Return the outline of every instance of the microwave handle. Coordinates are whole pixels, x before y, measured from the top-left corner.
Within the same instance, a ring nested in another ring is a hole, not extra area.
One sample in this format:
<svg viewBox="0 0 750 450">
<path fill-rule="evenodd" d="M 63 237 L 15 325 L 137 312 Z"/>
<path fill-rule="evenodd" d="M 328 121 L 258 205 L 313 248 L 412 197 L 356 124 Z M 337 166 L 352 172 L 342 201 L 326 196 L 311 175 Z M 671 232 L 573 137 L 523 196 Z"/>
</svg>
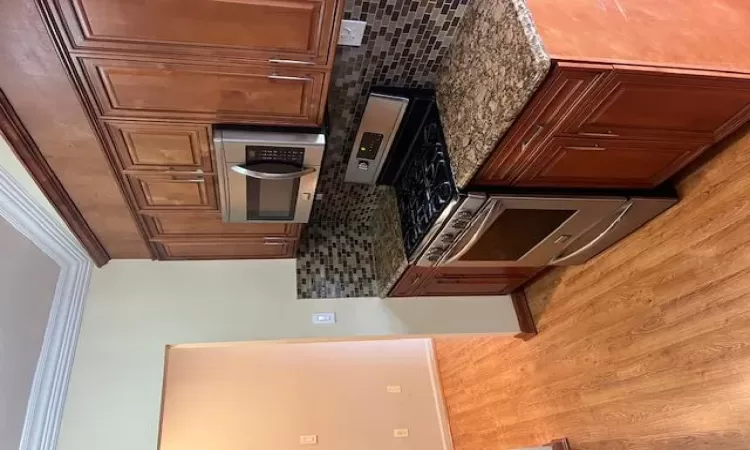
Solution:
<svg viewBox="0 0 750 450">
<path fill-rule="evenodd" d="M 230 168 L 234 171 L 247 177 L 249 177 L 266 180 L 283 180 L 296 179 L 315 172 L 317 170 L 313 167 L 303 167 L 300 171 L 285 173 L 264 172 L 255 170 L 250 168 L 246 165 L 235 165 Z"/>
<path fill-rule="evenodd" d="M 622 206 L 620 212 L 615 218 L 602 232 L 589 242 L 572 253 L 562 257 L 554 257 L 547 265 L 556 265 L 567 261 L 576 257 L 594 247 L 617 226 L 633 205 L 633 201 L 630 201 Z"/>
<path fill-rule="evenodd" d="M 440 261 L 439 266 L 447 265 L 457 260 L 461 257 L 475 244 L 490 225 L 492 221 L 490 219 L 496 216 L 491 213 L 495 210 L 494 203 L 490 203 L 471 224 L 467 233 L 473 229 L 475 230 L 465 244 L 461 245 L 459 249 L 451 256 L 448 254 L 444 260 Z M 455 246 L 451 248 L 451 251 L 455 249 L 460 243 L 460 239 Z"/>
</svg>

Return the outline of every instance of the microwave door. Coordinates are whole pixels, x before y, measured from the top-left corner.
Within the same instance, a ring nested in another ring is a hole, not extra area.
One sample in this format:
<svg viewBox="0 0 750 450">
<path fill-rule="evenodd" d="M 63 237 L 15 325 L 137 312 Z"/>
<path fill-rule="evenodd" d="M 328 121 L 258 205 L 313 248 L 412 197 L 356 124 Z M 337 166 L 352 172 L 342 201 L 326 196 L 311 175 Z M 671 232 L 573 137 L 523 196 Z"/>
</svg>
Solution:
<svg viewBox="0 0 750 450">
<path fill-rule="evenodd" d="M 626 201 L 622 197 L 596 197 L 588 198 L 491 196 L 485 206 L 440 262 L 442 266 L 486 267 L 501 266 L 544 266 L 565 250 L 574 239 L 609 215 Z"/>
</svg>

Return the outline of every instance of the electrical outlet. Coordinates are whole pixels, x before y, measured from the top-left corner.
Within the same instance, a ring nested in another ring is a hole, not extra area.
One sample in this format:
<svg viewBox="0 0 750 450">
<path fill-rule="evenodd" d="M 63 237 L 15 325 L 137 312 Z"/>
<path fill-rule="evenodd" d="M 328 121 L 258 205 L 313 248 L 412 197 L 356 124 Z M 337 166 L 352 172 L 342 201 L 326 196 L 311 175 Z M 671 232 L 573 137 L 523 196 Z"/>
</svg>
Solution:
<svg viewBox="0 0 750 450">
<path fill-rule="evenodd" d="M 401 393 L 401 386 L 399 385 L 388 385 L 386 389 L 387 392 L 390 393 Z"/>
<path fill-rule="evenodd" d="M 317 435 L 303 435 L 301 436 L 300 437 L 300 444 L 303 445 L 316 445 L 317 443 Z"/>
<path fill-rule="evenodd" d="M 352 46 L 361 46 L 367 23 L 365 21 L 343 20 L 341 25 L 338 43 L 339 45 Z"/>
<path fill-rule="evenodd" d="M 336 321 L 336 317 L 335 313 L 331 312 L 320 312 L 318 313 L 313 313 L 312 320 L 313 324 L 334 324 Z"/>
<path fill-rule="evenodd" d="M 409 429 L 407 428 L 403 428 L 401 429 L 394 429 L 393 432 L 393 436 L 396 438 L 405 438 L 409 436 Z"/>
</svg>

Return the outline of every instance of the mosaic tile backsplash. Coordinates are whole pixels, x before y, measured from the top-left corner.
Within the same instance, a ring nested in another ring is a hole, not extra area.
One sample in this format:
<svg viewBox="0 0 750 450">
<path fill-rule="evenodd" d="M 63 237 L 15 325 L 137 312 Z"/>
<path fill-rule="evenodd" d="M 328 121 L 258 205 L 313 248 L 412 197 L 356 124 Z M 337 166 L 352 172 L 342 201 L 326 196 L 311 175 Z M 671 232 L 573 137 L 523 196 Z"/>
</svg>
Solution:
<svg viewBox="0 0 750 450">
<path fill-rule="evenodd" d="M 373 232 L 370 225 L 374 211 L 379 202 L 379 190 L 374 186 L 344 183 L 344 177 L 350 152 L 365 105 L 370 87 L 375 85 L 419 88 L 434 87 L 437 71 L 467 6 L 468 0 L 382 0 L 378 1 L 348 0 L 343 18 L 368 22 L 361 47 L 337 47 L 328 102 L 329 122 L 329 142 L 321 171 L 318 192 L 324 199 L 315 202 L 310 222 L 302 239 L 297 263 L 298 281 L 298 298 L 331 298 L 378 295 L 373 258 Z M 325 249 L 350 245 L 347 251 L 334 253 Z"/>
</svg>

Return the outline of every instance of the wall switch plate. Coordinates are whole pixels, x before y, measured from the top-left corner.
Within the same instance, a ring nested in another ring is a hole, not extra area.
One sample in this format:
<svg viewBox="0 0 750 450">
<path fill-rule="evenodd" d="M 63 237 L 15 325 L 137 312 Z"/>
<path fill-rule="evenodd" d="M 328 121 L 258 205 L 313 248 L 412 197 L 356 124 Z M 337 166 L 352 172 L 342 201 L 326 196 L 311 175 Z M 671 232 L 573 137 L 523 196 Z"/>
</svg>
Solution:
<svg viewBox="0 0 750 450">
<path fill-rule="evenodd" d="M 397 438 L 404 438 L 409 436 L 409 429 L 407 428 L 403 428 L 401 429 L 394 429 L 393 432 L 393 436 Z"/>
<path fill-rule="evenodd" d="M 362 43 L 363 37 L 367 23 L 365 21 L 343 20 L 341 25 L 338 43 L 339 45 L 352 46 L 360 46 Z"/>
<path fill-rule="evenodd" d="M 301 436 L 300 437 L 300 444 L 303 445 L 316 445 L 317 443 L 317 435 L 303 435 Z"/>
<path fill-rule="evenodd" d="M 312 320 L 313 324 L 332 324 L 336 323 L 336 317 L 335 313 L 331 312 L 320 312 L 318 313 L 313 313 Z"/>
<path fill-rule="evenodd" d="M 399 385 L 388 385 L 386 389 L 387 392 L 390 393 L 401 393 L 401 386 Z"/>
</svg>

